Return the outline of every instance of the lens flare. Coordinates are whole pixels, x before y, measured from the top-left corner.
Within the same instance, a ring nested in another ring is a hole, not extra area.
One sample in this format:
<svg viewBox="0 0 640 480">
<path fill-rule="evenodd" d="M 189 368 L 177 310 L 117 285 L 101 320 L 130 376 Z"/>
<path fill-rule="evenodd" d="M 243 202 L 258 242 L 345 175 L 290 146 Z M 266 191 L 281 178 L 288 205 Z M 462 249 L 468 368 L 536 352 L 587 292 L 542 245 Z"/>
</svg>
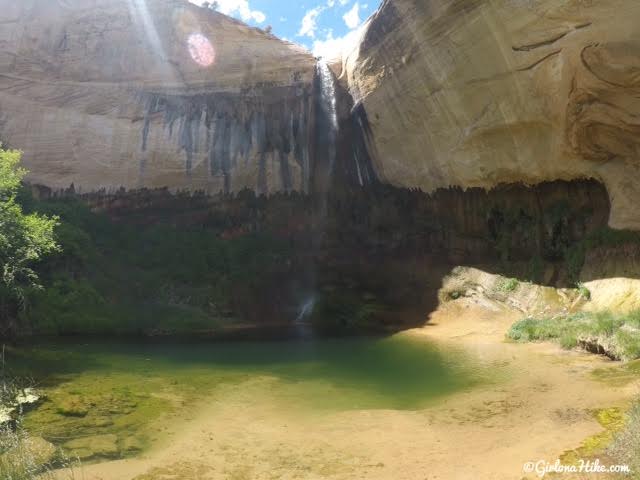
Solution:
<svg viewBox="0 0 640 480">
<path fill-rule="evenodd" d="M 200 33 L 190 34 L 188 41 L 188 50 L 193 60 L 202 67 L 208 67 L 214 64 L 216 56 L 215 50 L 209 39 Z"/>
</svg>

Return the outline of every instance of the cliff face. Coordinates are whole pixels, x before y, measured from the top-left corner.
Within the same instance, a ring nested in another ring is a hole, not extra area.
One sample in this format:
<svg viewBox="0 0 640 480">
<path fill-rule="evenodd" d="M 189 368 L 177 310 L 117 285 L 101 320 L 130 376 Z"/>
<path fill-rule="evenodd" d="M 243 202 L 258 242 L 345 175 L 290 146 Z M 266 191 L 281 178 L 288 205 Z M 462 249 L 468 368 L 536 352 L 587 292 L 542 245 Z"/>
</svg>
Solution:
<svg viewBox="0 0 640 480">
<path fill-rule="evenodd" d="M 248 187 L 261 193 L 294 190 L 309 190 L 310 166 L 309 139 L 315 59 L 302 49 L 216 13 L 194 6 L 183 0 L 0 0 L 0 138 L 11 146 L 24 150 L 24 163 L 31 172 L 29 180 L 56 189 L 67 188 L 73 183 L 77 191 L 93 191 L 105 188 L 165 187 L 213 192 L 238 190 Z"/>
<path fill-rule="evenodd" d="M 418 187 L 428 191 L 447 186 L 490 187 L 503 183 L 518 182 L 533 184 L 554 179 L 594 178 L 605 183 L 611 202 L 610 227 L 640 229 L 640 184 L 635 180 L 640 167 L 640 3 L 633 0 L 611 0 L 606 2 L 542 0 L 536 2 L 505 0 L 386 0 L 372 19 L 357 49 L 345 60 L 345 73 L 356 101 L 361 103 L 371 125 L 370 146 L 379 179 L 399 187 Z"/>
<path fill-rule="evenodd" d="M 605 184 L 611 201 L 610 226 L 640 229 L 640 184 L 634 180 L 640 161 L 640 4 L 629 0 L 593 2 L 583 0 L 520 2 L 509 0 L 386 0 L 369 23 L 357 48 L 339 69 L 356 103 L 337 85 L 337 114 L 341 126 L 334 155 L 323 131 L 329 127 L 317 92 L 323 88 L 315 71 L 315 59 L 301 49 L 229 18 L 178 0 L 0 0 L 0 139 L 23 151 L 31 181 L 59 190 L 74 184 L 76 191 L 145 187 L 232 192 L 248 187 L 259 193 L 324 190 L 339 177 L 359 186 L 380 182 L 432 192 L 445 186 L 490 188 L 502 184 L 593 178 Z"/>
</svg>

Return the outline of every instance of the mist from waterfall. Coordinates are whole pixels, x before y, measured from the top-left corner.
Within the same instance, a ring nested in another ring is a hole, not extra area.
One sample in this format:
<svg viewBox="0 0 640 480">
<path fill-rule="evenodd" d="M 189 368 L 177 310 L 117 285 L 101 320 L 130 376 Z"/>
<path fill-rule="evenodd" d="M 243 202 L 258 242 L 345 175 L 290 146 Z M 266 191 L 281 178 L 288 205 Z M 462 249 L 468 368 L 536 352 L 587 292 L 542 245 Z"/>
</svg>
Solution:
<svg viewBox="0 0 640 480">
<path fill-rule="evenodd" d="M 299 311 L 294 324 L 295 326 L 296 334 L 298 338 L 309 338 L 313 336 L 313 331 L 310 319 L 316 304 L 316 298 L 314 294 L 305 300 L 302 304 Z"/>
</svg>

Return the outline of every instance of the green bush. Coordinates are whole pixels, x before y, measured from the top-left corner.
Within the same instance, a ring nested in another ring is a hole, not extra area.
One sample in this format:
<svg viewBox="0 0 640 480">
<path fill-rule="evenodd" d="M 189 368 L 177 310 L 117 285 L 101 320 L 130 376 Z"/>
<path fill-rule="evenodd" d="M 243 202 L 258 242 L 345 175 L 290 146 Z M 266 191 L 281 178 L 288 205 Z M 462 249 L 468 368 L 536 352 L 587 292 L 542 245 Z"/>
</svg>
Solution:
<svg viewBox="0 0 640 480">
<path fill-rule="evenodd" d="M 581 297 L 587 301 L 591 300 L 591 291 L 582 283 L 578 283 L 577 285 L 578 291 Z"/>
<path fill-rule="evenodd" d="M 20 167 L 21 154 L 19 151 L 3 150 L 0 144 L 0 335 L 5 330 L 12 330 L 11 322 L 15 321 L 16 312 L 25 304 L 25 289 L 38 287 L 39 279 L 34 267 L 44 257 L 58 249 L 54 236 L 54 230 L 57 224 L 57 218 L 52 218 L 33 212 L 26 214 L 18 200 L 22 180 L 27 172 Z"/>
</svg>

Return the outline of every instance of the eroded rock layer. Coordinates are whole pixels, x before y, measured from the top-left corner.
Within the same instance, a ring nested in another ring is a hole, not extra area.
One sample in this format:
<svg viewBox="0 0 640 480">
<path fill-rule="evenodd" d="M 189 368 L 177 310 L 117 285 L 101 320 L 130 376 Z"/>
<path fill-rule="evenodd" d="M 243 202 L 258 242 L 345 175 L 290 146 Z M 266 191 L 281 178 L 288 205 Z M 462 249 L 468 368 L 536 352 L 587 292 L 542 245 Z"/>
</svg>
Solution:
<svg viewBox="0 0 640 480">
<path fill-rule="evenodd" d="M 536 1 L 486 0 L 386 0 L 370 22 L 357 49 L 344 61 L 350 88 L 367 113 L 371 129 L 370 145 L 379 179 L 397 186 L 422 188 L 427 191 L 449 186 L 488 188 L 505 182 L 537 183 L 557 179 L 594 178 L 605 183 L 612 203 L 610 223 L 611 227 L 640 229 L 640 183 L 635 180 L 640 170 L 640 3 L 634 0 L 587 1 L 583 0 L 544 0 Z"/>
<path fill-rule="evenodd" d="M 315 59 L 302 49 L 222 15 L 179 0 L 0 0 L 0 140 L 24 151 L 24 163 L 31 172 L 29 180 L 58 190 L 74 185 L 76 191 L 146 187 L 168 187 L 175 190 L 238 191 L 246 186 L 261 193 L 309 189 L 310 175 L 309 134 L 313 116 L 311 99 Z"/>
</svg>

